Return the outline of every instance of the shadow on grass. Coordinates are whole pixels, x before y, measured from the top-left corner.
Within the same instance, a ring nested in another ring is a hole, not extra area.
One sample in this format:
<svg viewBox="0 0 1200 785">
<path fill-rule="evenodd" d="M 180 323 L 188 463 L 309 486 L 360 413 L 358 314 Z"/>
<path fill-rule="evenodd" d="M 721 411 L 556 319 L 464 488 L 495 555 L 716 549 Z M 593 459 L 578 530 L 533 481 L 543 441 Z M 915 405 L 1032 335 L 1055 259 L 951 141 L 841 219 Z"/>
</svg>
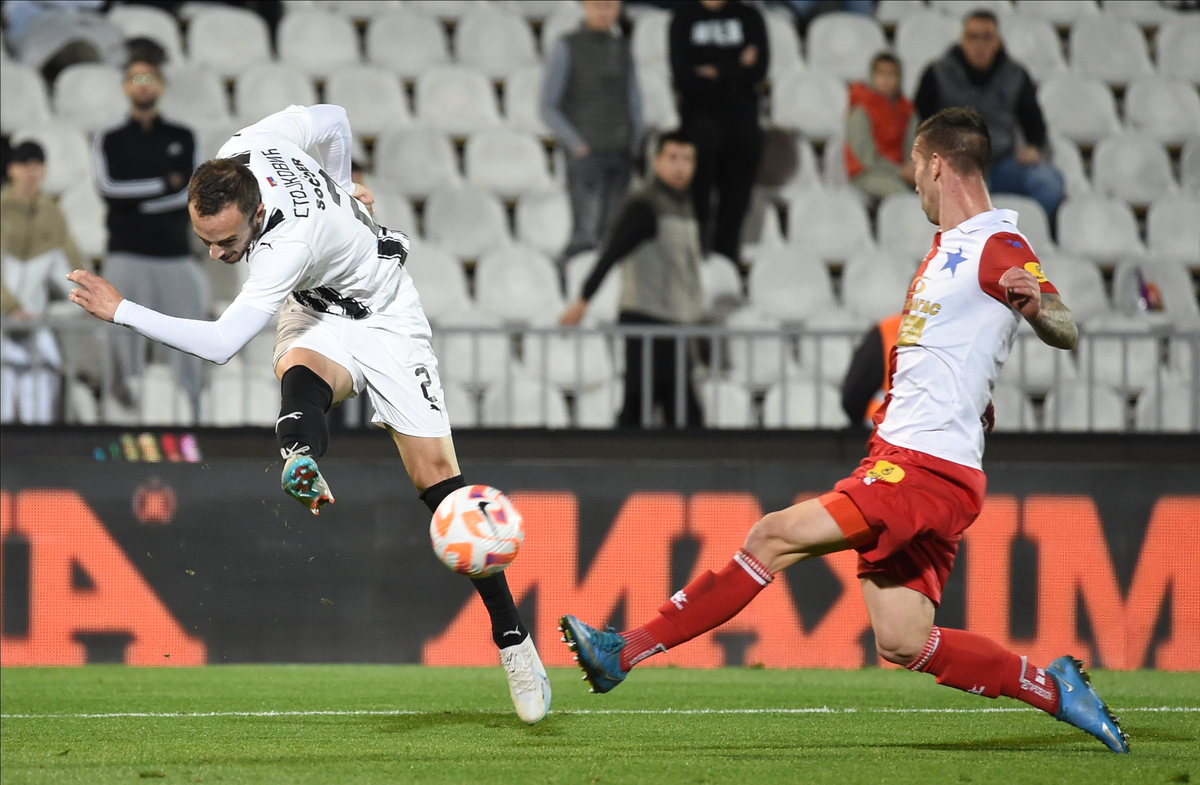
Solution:
<svg viewBox="0 0 1200 785">
<path fill-rule="evenodd" d="M 521 731 L 526 735 L 541 736 L 551 736 L 557 734 L 555 718 L 552 714 L 534 725 L 526 725 L 513 714 L 494 714 L 490 713 L 443 711 L 445 712 L 415 715 L 400 715 L 383 719 L 373 718 L 363 723 L 373 725 L 382 733 L 407 733 L 467 726 L 492 729 L 509 729 Z"/>
</svg>

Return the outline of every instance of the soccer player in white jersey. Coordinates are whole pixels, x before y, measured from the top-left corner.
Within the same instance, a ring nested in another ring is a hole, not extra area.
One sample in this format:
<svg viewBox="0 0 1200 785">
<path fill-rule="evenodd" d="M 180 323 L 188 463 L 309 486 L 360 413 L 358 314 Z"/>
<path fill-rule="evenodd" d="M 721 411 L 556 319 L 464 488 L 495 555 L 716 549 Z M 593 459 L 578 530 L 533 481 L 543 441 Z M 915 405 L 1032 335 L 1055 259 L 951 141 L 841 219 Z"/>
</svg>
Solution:
<svg viewBox="0 0 1200 785">
<path fill-rule="evenodd" d="M 898 338 L 890 359 L 891 387 L 869 444 L 869 456 L 828 494 L 764 516 L 751 529 L 742 548 L 720 572 L 707 571 L 667 601 L 651 621 L 625 632 L 595 630 L 572 615 L 561 617 L 561 628 L 595 693 L 616 687 L 635 664 L 719 626 L 739 612 L 786 567 L 812 557 L 853 547 L 859 554 L 858 573 L 878 652 L 888 661 L 936 676 L 938 683 L 993 698 L 1003 695 L 1021 700 L 1094 735 L 1115 752 L 1128 752 L 1127 737 L 1073 657 L 1059 657 L 1044 670 L 982 635 L 934 626 L 934 616 L 964 530 L 977 518 L 987 482 L 981 469 L 985 428 L 990 428 L 990 391 L 1024 318 L 1047 345 L 1073 349 L 1078 336 L 1071 314 L 1044 275 L 1027 239 L 1017 229 L 1015 212 L 992 209 L 985 178 L 991 155 L 987 126 L 974 110 L 958 108 L 941 111 L 920 125 L 912 153 L 918 194 L 927 217 L 940 228 L 908 291 Z"/>
<path fill-rule="evenodd" d="M 105 279 L 80 269 L 68 276 L 77 286 L 70 298 L 99 318 L 122 324 L 150 338 L 217 363 L 225 363 L 280 311 L 273 368 L 281 383 L 282 405 L 275 431 L 284 461 L 283 489 L 315 513 L 334 499 L 316 463 L 329 444 L 325 412 L 345 398 L 365 391 L 375 410 L 373 421 L 388 431 L 416 488 L 432 512 L 449 493 L 465 485 L 456 458 L 427 321 L 405 264 L 409 248 L 407 236 L 377 226 L 368 212 L 374 197 L 350 178 L 351 133 L 345 110 L 334 105 L 292 106 L 236 133 L 220 150 L 217 158 L 198 166 L 189 183 L 189 207 L 194 231 L 207 246 L 212 260 L 249 263 L 248 279 L 233 302 L 215 322 L 173 318 L 125 300 Z M 471 581 L 486 605 L 518 717 L 529 724 L 542 719 L 552 696 L 545 670 L 516 608 L 503 573 Z"/>
</svg>

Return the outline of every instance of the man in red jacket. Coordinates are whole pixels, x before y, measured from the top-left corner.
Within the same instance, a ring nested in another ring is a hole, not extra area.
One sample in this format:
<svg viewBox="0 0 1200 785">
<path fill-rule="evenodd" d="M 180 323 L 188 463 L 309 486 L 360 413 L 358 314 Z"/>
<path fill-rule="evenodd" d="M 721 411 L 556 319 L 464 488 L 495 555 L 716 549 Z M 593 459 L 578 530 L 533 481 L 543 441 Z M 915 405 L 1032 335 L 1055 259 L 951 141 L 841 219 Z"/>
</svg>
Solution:
<svg viewBox="0 0 1200 785">
<path fill-rule="evenodd" d="M 913 166 L 909 158 L 915 133 L 916 119 L 913 104 L 900 93 L 901 67 L 898 57 L 887 51 L 878 54 L 872 59 L 869 85 L 861 82 L 852 84 L 849 92 L 844 155 L 847 174 L 853 184 L 873 199 L 881 199 L 894 193 L 913 191 Z"/>
</svg>

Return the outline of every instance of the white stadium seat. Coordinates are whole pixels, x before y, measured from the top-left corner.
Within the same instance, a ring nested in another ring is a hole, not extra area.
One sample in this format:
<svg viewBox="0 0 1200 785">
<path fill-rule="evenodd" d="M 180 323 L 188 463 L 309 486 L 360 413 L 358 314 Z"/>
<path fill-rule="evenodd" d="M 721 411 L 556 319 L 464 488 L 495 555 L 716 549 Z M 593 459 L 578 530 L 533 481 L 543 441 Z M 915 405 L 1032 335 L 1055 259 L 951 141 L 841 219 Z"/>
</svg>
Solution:
<svg viewBox="0 0 1200 785">
<path fill-rule="evenodd" d="M 565 330 L 558 335 L 526 333 L 522 339 L 523 352 L 522 365 L 525 371 L 531 378 L 543 380 L 563 390 L 582 391 L 611 381 L 614 375 L 612 359 L 607 339 L 601 335 L 589 334 L 576 330 Z"/>
<path fill-rule="evenodd" d="M 489 386 L 483 397 L 483 413 L 482 424 L 487 427 L 537 428 L 564 428 L 569 426 L 569 414 L 561 392 L 551 385 L 522 376 L 514 377 L 508 384 L 498 383 Z"/>
<path fill-rule="evenodd" d="M 541 30 L 541 50 L 544 57 L 548 57 L 556 44 L 561 37 L 578 29 L 582 23 L 583 17 L 582 10 L 578 3 L 565 3 L 557 2 L 555 11 L 543 22 Z"/>
<path fill-rule="evenodd" d="M 962 24 L 959 20 L 933 10 L 927 10 L 907 15 L 897 23 L 895 34 L 895 50 L 903 65 L 902 76 L 902 88 L 905 95 L 913 96 L 927 65 L 944 56 L 949 48 L 955 44 L 961 34 Z M 864 73 L 856 79 L 869 82 L 869 74 Z"/>
<path fill-rule="evenodd" d="M 1173 79 L 1150 75 L 1135 80 L 1127 88 L 1125 94 L 1125 116 L 1130 127 L 1147 133 L 1164 144 L 1179 145 L 1190 135 L 1200 130 L 1200 100 L 1195 85 L 1180 79 Z"/>
<path fill-rule="evenodd" d="M 812 324 L 808 326 L 813 330 L 800 339 L 799 357 L 802 375 L 840 385 L 844 380 L 855 350 L 861 338 L 860 325 L 851 322 L 848 314 L 839 314 L 840 318 L 827 324 Z"/>
<path fill-rule="evenodd" d="M 1019 230 L 1030 241 L 1033 251 L 1040 257 L 1054 253 L 1055 245 L 1051 238 L 1048 218 L 1040 203 L 1027 196 L 1007 193 L 994 193 L 992 197 L 993 208 L 1015 210 L 1018 214 L 1017 226 Z"/>
<path fill-rule="evenodd" d="M 1062 382 L 1075 380 L 1077 375 L 1072 355 L 1068 352 L 1048 346 L 1029 330 L 1021 330 L 1011 352 L 998 374 L 997 382 L 1014 386 L 1026 393 L 1042 395 Z"/>
<path fill-rule="evenodd" d="M 84 132 L 72 124 L 52 121 L 19 128 L 12 133 L 10 143 L 14 147 L 27 140 L 35 141 L 43 148 L 46 159 L 46 177 L 41 187 L 47 194 L 58 195 L 82 182 L 90 183 L 94 181 L 91 149 Z"/>
<path fill-rule="evenodd" d="M 999 19 L 1001 36 L 1007 53 L 1028 71 L 1036 84 L 1068 71 L 1060 40 L 1052 23 L 1047 19 L 1030 14 L 1021 13 L 1007 15 Z"/>
<path fill-rule="evenodd" d="M 80 63 L 68 67 L 59 74 L 54 85 L 54 102 L 55 116 L 58 120 L 76 125 L 86 131 L 93 132 L 122 120 L 128 114 L 128 100 L 122 91 L 123 73 L 117 67 L 99 63 Z"/>
<path fill-rule="evenodd" d="M 1032 431 L 1036 429 L 1036 416 L 1030 400 L 1019 387 L 1005 383 L 997 383 L 992 390 L 991 397 L 994 409 L 995 430 L 999 432 L 1016 431 Z"/>
<path fill-rule="evenodd" d="M 195 422 L 191 404 L 185 392 L 176 384 L 171 367 L 160 363 L 146 364 L 141 380 L 139 416 L 142 425 L 154 426 L 191 425 Z"/>
<path fill-rule="evenodd" d="M 537 249 L 518 243 L 487 250 L 480 257 L 476 266 L 474 282 L 477 303 L 482 310 L 509 323 L 544 325 L 555 323 L 565 307 L 559 288 L 558 275 L 553 263 Z"/>
<path fill-rule="evenodd" d="M 850 259 L 844 266 L 842 276 L 842 298 L 846 310 L 859 317 L 872 323 L 901 310 L 917 267 L 916 263 L 881 250 L 863 252 Z"/>
<path fill-rule="evenodd" d="M 545 150 L 540 141 L 530 134 L 508 127 L 481 130 L 471 135 L 465 146 L 464 159 L 467 181 L 473 185 L 489 190 L 505 198 L 514 198 L 527 191 L 548 187 L 551 183 Z"/>
<path fill-rule="evenodd" d="M 1139 314 L 1138 302 L 1142 282 L 1154 282 L 1162 295 L 1164 320 L 1177 332 L 1200 332 L 1200 306 L 1197 302 L 1190 274 L 1182 262 L 1166 259 L 1149 260 L 1124 260 L 1117 265 L 1113 280 L 1114 303 L 1116 307 L 1130 313 Z"/>
<path fill-rule="evenodd" d="M 303 12 L 290 12 L 280 20 L 277 37 L 280 61 L 312 77 L 323 78 L 339 68 L 360 63 L 357 33 L 350 18 L 331 11 L 314 10 Z"/>
<path fill-rule="evenodd" d="M 1159 69 L 1164 76 L 1183 79 L 1200 85 L 1200 18 L 1195 14 L 1180 14 L 1167 25 L 1159 27 L 1156 36 Z"/>
<path fill-rule="evenodd" d="M 483 190 L 468 186 L 439 189 L 431 193 L 426 201 L 424 211 L 424 235 L 429 241 L 437 243 L 461 259 L 477 259 L 483 254 L 499 246 L 506 245 L 511 241 L 503 205 L 497 197 Z"/>
<path fill-rule="evenodd" d="M 1184 143 L 1180 161 L 1181 183 L 1185 191 L 1195 196 L 1200 195 L 1200 132 L 1190 136 Z"/>
<path fill-rule="evenodd" d="M 60 197 L 58 202 L 67 224 L 70 233 L 81 253 L 86 258 L 102 258 L 107 252 L 108 231 L 106 223 L 107 206 L 90 181 L 83 181 L 64 192 Z"/>
<path fill-rule="evenodd" d="M 701 260 L 699 266 L 700 285 L 704 311 L 710 321 L 719 321 L 743 305 L 742 284 L 740 272 L 734 262 L 722 255 L 715 253 L 710 253 Z"/>
<path fill-rule="evenodd" d="M 185 60 L 179 22 L 174 15 L 164 9 L 148 5 L 136 4 L 123 4 L 112 7 L 106 15 L 107 20 L 118 27 L 126 40 L 141 37 L 149 38 L 157 42 L 165 50 L 168 63 L 180 64 Z"/>
<path fill-rule="evenodd" d="M 439 188 L 457 186 L 461 182 L 457 156 L 452 143 L 445 133 L 430 128 L 415 127 L 407 129 L 384 131 L 377 139 L 374 152 L 375 179 L 385 184 L 385 188 L 416 198 L 424 198 Z"/>
<path fill-rule="evenodd" d="M 1093 183 L 1095 191 L 1101 194 L 1110 194 L 1136 205 L 1147 205 L 1158 195 L 1178 191 L 1171 173 L 1170 162 L 1166 151 L 1160 143 L 1148 135 L 1140 132 L 1127 132 L 1105 138 L 1098 143 L 1093 152 Z"/>
<path fill-rule="evenodd" d="M 358 23 L 370 22 L 383 15 L 403 6 L 403 0 L 289 0 L 285 4 L 285 13 L 289 13 L 293 10 L 319 9 L 333 11 Z"/>
<path fill-rule="evenodd" d="M 805 70 L 794 70 L 782 76 L 772 89 L 771 111 L 773 124 L 780 127 L 798 130 L 806 136 L 815 139 L 827 139 L 841 134 L 844 128 L 847 105 L 847 91 L 842 79 L 835 74 L 820 70 L 815 67 Z"/>
<path fill-rule="evenodd" d="M 502 0 L 498 3 L 500 7 L 529 21 L 541 21 L 546 19 L 556 12 L 561 3 L 559 0 Z"/>
<path fill-rule="evenodd" d="M 442 396 L 452 429 L 473 428 L 479 426 L 479 418 L 478 403 L 475 395 L 468 392 L 462 384 L 451 380 L 442 379 Z"/>
<path fill-rule="evenodd" d="M 894 25 L 907 16 L 914 13 L 921 13 L 929 9 L 924 0 L 880 0 L 876 6 L 874 14 L 879 21 L 886 25 Z"/>
<path fill-rule="evenodd" d="M 1160 431 L 1182 433 L 1200 431 L 1200 422 L 1193 420 L 1196 395 L 1187 380 L 1170 374 L 1161 374 L 1139 394 L 1135 408 L 1135 423 L 1137 431 Z"/>
<path fill-rule="evenodd" d="M 237 79 L 249 68 L 272 60 L 268 28 L 262 16 L 244 9 L 225 6 L 199 6 L 188 23 L 187 39 L 189 59 L 193 65 L 210 65 L 222 78 Z"/>
<path fill-rule="evenodd" d="M 800 42 L 795 24 L 795 18 L 789 10 L 778 8 L 768 8 L 764 15 L 768 36 L 769 60 L 767 78 L 773 82 L 783 74 L 796 69 L 803 69 L 804 63 L 801 54 Z"/>
<path fill-rule="evenodd" d="M 402 232 L 411 238 L 418 236 L 418 227 L 412 205 L 408 198 L 402 194 L 383 189 L 373 189 L 373 194 L 375 201 L 372 214 L 374 219 L 380 226 L 393 230 Z"/>
<path fill-rule="evenodd" d="M 755 426 L 755 419 L 751 395 L 744 385 L 736 381 L 717 379 L 710 379 L 703 384 L 701 392 L 701 401 L 705 425 L 710 428 L 731 429 L 745 429 Z"/>
<path fill-rule="evenodd" d="M 1112 85 L 1124 85 L 1140 76 L 1151 73 L 1153 69 L 1149 58 L 1146 41 L 1140 29 L 1134 22 L 1116 17 L 1106 12 L 1100 15 L 1083 18 L 1076 22 L 1072 28 L 1070 38 L 1071 66 L 1074 71 L 1083 76 L 1097 79 Z"/>
<path fill-rule="evenodd" d="M 912 262 L 913 266 L 927 255 L 932 246 L 932 239 L 937 229 L 929 221 L 921 207 L 919 197 L 914 193 L 902 193 L 891 195 L 882 200 L 876 213 L 877 237 L 879 247 L 889 254 Z"/>
<path fill-rule="evenodd" d="M 557 258 L 569 242 L 572 226 L 572 216 L 569 198 L 563 190 L 551 186 L 525 192 L 518 200 L 515 213 L 516 240 L 538 249 L 552 258 Z"/>
<path fill-rule="evenodd" d="M 1146 254 L 1138 235 L 1136 219 L 1128 204 L 1113 197 L 1095 196 L 1069 197 L 1060 206 L 1057 217 L 1059 246 L 1064 252 L 1082 256 L 1100 263 L 1115 263 L 1129 257 L 1140 258 Z"/>
<path fill-rule="evenodd" d="M 835 135 L 827 139 L 822 151 L 821 176 L 821 185 L 830 192 L 845 190 L 850 187 L 850 182 L 845 165 L 845 140 L 843 135 Z M 860 205 L 866 203 L 866 195 L 856 189 L 851 189 L 851 193 L 860 201 Z M 802 193 L 812 188 L 795 188 L 791 193 Z"/>
<path fill-rule="evenodd" d="M 1088 333 L 1081 336 L 1075 350 L 1079 371 L 1079 379 L 1086 383 L 1126 392 L 1139 392 L 1159 373 L 1160 338 L 1148 335 L 1121 336 L 1098 333 Z"/>
<path fill-rule="evenodd" d="M 1100 11 L 1098 4 L 1093 0 L 1016 0 L 1015 7 L 1018 13 L 1043 18 L 1060 27 L 1071 27 L 1076 21 L 1098 15 Z"/>
<path fill-rule="evenodd" d="M 873 247 L 868 216 L 856 192 L 846 189 L 824 190 L 813 189 L 794 193 L 789 200 L 789 246 L 826 262 L 842 262 L 859 251 Z"/>
<path fill-rule="evenodd" d="M 1096 328 L 1112 322 L 1116 316 L 1106 291 L 1100 268 L 1088 260 L 1069 256 L 1056 255 L 1041 260 L 1044 274 L 1058 290 L 1064 301 L 1071 310 L 1077 324 L 1088 329 Z"/>
<path fill-rule="evenodd" d="M 429 69 L 417 76 L 415 92 L 417 116 L 421 123 L 457 136 L 467 136 L 480 129 L 494 127 L 501 124 L 494 88 L 488 77 L 478 70 L 453 64 Z"/>
<path fill-rule="evenodd" d="M 836 309 L 837 305 L 827 267 L 817 259 L 801 254 L 793 247 L 764 249 L 751 268 L 748 280 L 748 301 L 751 306 L 773 318 L 789 323 L 802 323 L 819 318 L 824 314 Z"/>
<path fill-rule="evenodd" d="M 1069 198 L 1089 194 L 1092 190 L 1091 183 L 1085 171 L 1082 154 L 1078 145 L 1073 141 L 1060 134 L 1049 133 L 1050 160 L 1052 164 L 1063 175 L 1065 182 L 1065 193 Z"/>
<path fill-rule="evenodd" d="M 275 63 L 267 63 L 250 68 L 237 81 L 235 98 L 238 121 L 244 126 L 252 124 L 293 104 L 307 106 L 318 103 L 316 91 L 310 79 L 302 73 L 289 66 Z"/>
<path fill-rule="evenodd" d="M 339 68 L 330 73 L 325 83 L 325 102 L 342 106 L 346 109 L 352 130 L 356 136 L 376 136 L 385 130 L 409 126 L 412 122 L 403 88 L 397 76 L 390 72 L 370 66 L 353 65 Z"/>
<path fill-rule="evenodd" d="M 440 21 L 455 23 L 479 4 L 481 0 L 408 0 L 412 6 L 422 12 Z"/>
<path fill-rule="evenodd" d="M 488 386 L 506 383 L 521 371 L 511 354 L 511 342 L 508 335 L 496 330 L 502 326 L 501 320 L 473 309 L 442 315 L 439 320 L 439 329 L 434 331 L 432 344 L 439 363 L 439 373 L 443 379 L 463 384 L 470 390 L 478 390 Z"/>
<path fill-rule="evenodd" d="M 375 66 L 389 70 L 406 80 L 414 79 L 426 69 L 448 64 L 450 60 L 447 50 L 445 30 L 437 20 L 409 5 L 403 5 L 394 10 L 390 10 L 374 19 L 368 28 L 366 36 L 367 61 Z"/>
<path fill-rule="evenodd" d="M 679 118 L 675 98 L 668 71 L 659 69 L 641 68 L 636 71 L 640 93 L 643 122 L 647 128 L 661 130 L 673 130 L 679 126 Z"/>
<path fill-rule="evenodd" d="M 1149 252 L 1152 257 L 1181 261 L 1194 267 L 1200 267 L 1200 194 L 1185 195 L 1163 195 L 1156 198 L 1149 207 L 1146 224 Z"/>
<path fill-rule="evenodd" d="M 617 322 L 621 289 L 621 271 L 615 268 L 610 270 L 601 283 L 599 288 L 590 300 L 582 323 L 586 326 L 611 325 Z M 566 286 L 568 299 L 572 302 L 580 297 L 584 286 L 593 269 L 599 253 L 593 250 L 577 254 L 568 260 L 565 267 Z"/>
<path fill-rule="evenodd" d="M 1157 0 L 1105 0 L 1103 8 L 1104 14 L 1130 20 L 1144 27 L 1154 27 L 1165 26 L 1178 19 L 1180 15 L 1178 11 L 1167 7 Z"/>
<path fill-rule="evenodd" d="M 1053 132 L 1064 136 L 1077 143 L 1093 144 L 1103 138 L 1120 130 L 1115 104 L 1111 91 L 1101 81 L 1074 74 L 1062 74 L 1041 84 L 1038 89 L 1038 100 L 1048 125 Z"/>
<path fill-rule="evenodd" d="M 519 16 L 495 6 L 478 4 L 457 22 L 454 33 L 455 50 L 459 63 L 477 69 L 493 79 L 501 80 L 516 69 L 536 65 L 538 61 L 533 33 L 528 23 Z"/>
<path fill-rule="evenodd" d="M 44 80 L 38 72 L 26 65 L 14 62 L 6 62 L 0 70 L 0 132 L 7 134 L 20 126 L 41 124 L 49 122 L 51 117 L 48 97 Z"/>
<path fill-rule="evenodd" d="M 930 0 L 930 7 L 939 12 L 956 20 L 961 20 L 968 14 L 978 10 L 987 10 L 1001 18 L 1012 14 L 1014 10 L 1012 0 Z"/>
<path fill-rule="evenodd" d="M 839 429 L 848 426 L 848 420 L 842 408 L 840 391 L 833 383 L 794 379 L 776 384 L 767 390 L 763 403 L 763 425 L 768 428 L 813 429 Z"/>
<path fill-rule="evenodd" d="M 474 311 L 475 306 L 468 293 L 466 275 L 461 263 L 451 254 L 434 244 L 426 242 L 413 242 L 406 266 L 418 290 L 423 309 L 430 321 L 436 324 L 462 322 L 464 312 Z"/>
<path fill-rule="evenodd" d="M 746 335 L 731 335 L 727 340 L 729 367 L 729 378 L 753 390 L 763 390 L 783 379 L 799 377 L 800 373 L 795 354 L 794 341 L 778 333 L 782 322 L 753 308 L 745 308 L 729 315 L 724 322 L 727 329 L 734 331 L 746 331 Z"/>
<path fill-rule="evenodd" d="M 669 71 L 669 28 L 671 20 L 671 14 L 656 8 L 647 8 L 635 19 L 631 39 L 631 47 L 634 60 L 638 69 L 647 69 L 661 71 Z"/>
<path fill-rule="evenodd" d="M 817 16 L 809 25 L 807 38 L 808 46 L 808 63 L 812 68 L 825 70 L 845 80 L 860 80 L 867 76 L 870 61 L 874 54 L 887 47 L 882 27 L 874 18 L 859 14 L 840 12 L 832 12 Z"/>
<path fill-rule="evenodd" d="M 222 146 L 242 127 L 232 119 L 211 121 L 205 120 L 190 119 L 185 121 L 192 129 L 196 136 L 201 159 L 206 160 L 214 158 Z"/>
<path fill-rule="evenodd" d="M 165 116 L 189 124 L 225 122 L 232 122 L 228 96 L 222 79 L 209 66 L 196 66 L 189 64 L 173 65 L 169 62 L 164 68 L 166 88 L 158 108 Z"/>
<path fill-rule="evenodd" d="M 505 81 L 504 92 L 504 116 L 508 123 L 516 129 L 543 137 L 550 137 L 550 131 L 540 117 L 540 96 L 544 69 L 539 65 L 532 65 L 514 70 Z"/>
<path fill-rule="evenodd" d="M 623 404 L 623 385 L 618 378 L 586 390 L 575 393 L 575 418 L 574 425 L 579 428 L 608 429 L 615 425 L 617 414 Z"/>
</svg>

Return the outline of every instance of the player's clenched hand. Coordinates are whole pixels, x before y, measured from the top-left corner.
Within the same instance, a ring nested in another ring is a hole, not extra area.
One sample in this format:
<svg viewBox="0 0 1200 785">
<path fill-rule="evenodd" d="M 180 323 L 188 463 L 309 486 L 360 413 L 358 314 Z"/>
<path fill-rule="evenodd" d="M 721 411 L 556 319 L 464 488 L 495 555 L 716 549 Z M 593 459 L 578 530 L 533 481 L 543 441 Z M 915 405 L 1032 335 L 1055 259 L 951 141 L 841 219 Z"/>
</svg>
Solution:
<svg viewBox="0 0 1200 785">
<path fill-rule="evenodd" d="M 1005 271 L 999 279 L 999 283 L 1004 289 L 1007 302 L 1027 320 L 1033 320 L 1037 318 L 1040 312 L 1041 304 L 1041 293 L 1038 281 L 1030 272 L 1022 268 L 1012 267 Z"/>
<path fill-rule="evenodd" d="M 66 277 L 79 287 L 70 292 L 70 299 L 93 315 L 106 321 L 112 322 L 117 308 L 123 298 L 111 284 L 101 277 L 91 272 L 76 269 Z"/>
<path fill-rule="evenodd" d="M 374 198 L 372 193 L 369 188 L 361 184 L 355 184 L 354 191 L 352 196 L 360 201 L 367 209 L 369 213 L 373 215 L 373 210 Z"/>
</svg>

